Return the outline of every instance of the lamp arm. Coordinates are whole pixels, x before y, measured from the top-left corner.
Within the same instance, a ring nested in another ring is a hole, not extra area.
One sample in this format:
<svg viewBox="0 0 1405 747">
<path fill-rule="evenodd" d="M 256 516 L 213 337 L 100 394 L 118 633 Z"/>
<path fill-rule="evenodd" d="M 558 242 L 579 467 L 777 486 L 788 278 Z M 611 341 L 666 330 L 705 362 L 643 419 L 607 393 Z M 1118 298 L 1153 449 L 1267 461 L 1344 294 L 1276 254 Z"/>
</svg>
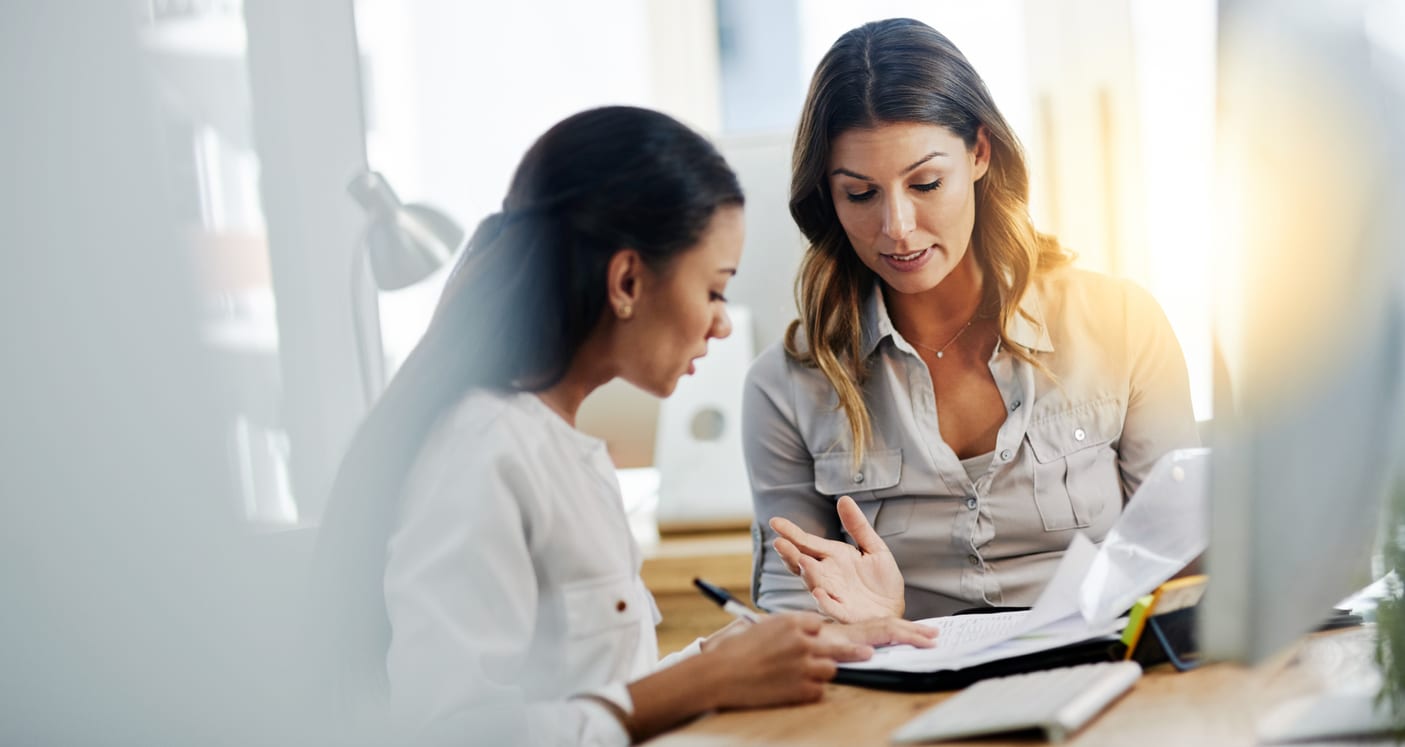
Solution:
<svg viewBox="0 0 1405 747">
<path fill-rule="evenodd" d="M 351 256 L 350 289 L 351 314 L 363 395 L 368 408 L 374 404 L 384 386 L 385 374 L 383 356 L 371 354 L 366 326 L 367 318 L 374 310 L 379 320 L 377 292 L 372 289 L 371 298 L 377 301 L 374 307 L 367 307 L 367 295 L 365 291 L 366 267 L 368 263 L 366 233 L 364 230 Z M 377 329 L 377 343 L 379 343 L 379 333 Z"/>
</svg>

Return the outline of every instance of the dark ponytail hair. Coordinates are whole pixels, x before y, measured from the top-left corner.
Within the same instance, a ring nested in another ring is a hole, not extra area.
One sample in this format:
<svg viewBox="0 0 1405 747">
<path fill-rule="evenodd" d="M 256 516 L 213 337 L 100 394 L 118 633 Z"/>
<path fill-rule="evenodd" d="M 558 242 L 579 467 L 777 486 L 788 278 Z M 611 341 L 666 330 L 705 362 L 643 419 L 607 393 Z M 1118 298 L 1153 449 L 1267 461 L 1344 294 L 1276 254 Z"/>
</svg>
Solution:
<svg viewBox="0 0 1405 747">
<path fill-rule="evenodd" d="M 663 272 L 673 259 L 699 242 L 717 208 L 744 202 L 738 181 L 720 154 L 704 138 L 665 114 L 633 107 L 606 107 L 575 114 L 552 127 L 529 149 L 517 169 L 501 211 L 486 218 L 469 239 L 424 336 L 358 430 L 340 466 L 320 533 L 314 579 L 320 611 L 317 634 L 342 686 L 383 688 L 389 628 L 383 592 L 385 552 L 403 485 L 436 419 L 474 388 L 539 392 L 560 381 L 606 307 L 607 264 L 619 249 L 634 249 L 653 270 Z"/>
</svg>

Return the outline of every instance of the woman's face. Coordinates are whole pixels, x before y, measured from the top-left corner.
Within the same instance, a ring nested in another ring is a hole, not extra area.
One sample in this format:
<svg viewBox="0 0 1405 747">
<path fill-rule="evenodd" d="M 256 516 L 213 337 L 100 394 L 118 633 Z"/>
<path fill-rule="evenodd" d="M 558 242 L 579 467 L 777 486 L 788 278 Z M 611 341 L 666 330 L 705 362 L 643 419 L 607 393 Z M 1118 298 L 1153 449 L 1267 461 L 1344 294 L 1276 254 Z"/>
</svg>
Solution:
<svg viewBox="0 0 1405 747">
<path fill-rule="evenodd" d="M 961 138 L 948 129 L 937 125 L 902 122 L 846 131 L 833 140 L 829 172 L 829 189 L 838 218 L 860 260 L 894 290 L 903 293 L 920 293 L 934 288 L 949 275 L 967 253 L 975 218 L 975 182 L 985 175 L 989 162 L 989 144 L 983 128 L 979 131 L 976 144 L 969 150 Z"/>
<path fill-rule="evenodd" d="M 725 206 L 717 209 L 699 243 L 680 254 L 660 274 L 645 271 L 633 316 L 621 327 L 621 376 L 636 386 L 662 398 L 671 394 L 682 376 L 694 372 L 694 360 L 705 356 L 709 339 L 727 337 L 733 329 L 725 308 L 725 291 L 739 264 L 744 236 L 743 210 L 737 206 Z"/>
</svg>

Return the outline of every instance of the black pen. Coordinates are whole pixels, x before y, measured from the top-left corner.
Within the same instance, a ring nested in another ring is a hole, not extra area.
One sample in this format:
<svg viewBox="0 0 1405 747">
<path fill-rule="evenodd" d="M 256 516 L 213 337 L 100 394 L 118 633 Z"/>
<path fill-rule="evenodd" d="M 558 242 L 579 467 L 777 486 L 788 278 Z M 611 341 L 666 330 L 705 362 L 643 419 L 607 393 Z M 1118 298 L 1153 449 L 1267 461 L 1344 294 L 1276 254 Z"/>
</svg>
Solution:
<svg viewBox="0 0 1405 747">
<path fill-rule="evenodd" d="M 725 611 L 736 617 L 747 620 L 753 623 L 760 621 L 760 616 L 755 612 L 738 601 L 725 589 L 695 577 L 694 584 L 704 595 L 719 605 Z"/>
</svg>

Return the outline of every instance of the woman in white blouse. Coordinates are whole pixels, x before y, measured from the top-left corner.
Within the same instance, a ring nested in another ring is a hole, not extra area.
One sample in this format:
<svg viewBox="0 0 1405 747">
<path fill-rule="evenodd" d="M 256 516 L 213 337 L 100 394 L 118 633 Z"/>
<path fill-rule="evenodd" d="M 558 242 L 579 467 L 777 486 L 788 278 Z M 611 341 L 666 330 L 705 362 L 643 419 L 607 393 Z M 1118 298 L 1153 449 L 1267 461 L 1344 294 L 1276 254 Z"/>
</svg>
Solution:
<svg viewBox="0 0 1405 747">
<path fill-rule="evenodd" d="M 639 577 L 641 554 L 631 537 L 605 444 L 573 428 L 578 406 L 592 390 L 618 376 L 662 398 L 707 350 L 708 340 L 730 334 L 723 293 L 740 260 L 743 227 L 741 188 L 720 155 L 700 136 L 661 113 L 614 106 L 571 116 L 543 135 L 520 163 L 501 211 L 484 221 L 470 240 L 424 337 L 358 433 L 338 477 L 320 554 L 339 615 L 330 631 L 353 694 L 365 697 L 367 684 L 384 687 L 396 727 L 435 743 L 530 744 L 624 744 L 647 737 L 707 710 L 814 701 L 840 661 L 868 657 L 874 645 L 900 641 L 930 646 L 930 633 L 897 618 L 861 626 L 824 625 L 816 614 L 790 614 L 732 627 L 659 664 L 654 632 L 659 613 Z"/>
</svg>

